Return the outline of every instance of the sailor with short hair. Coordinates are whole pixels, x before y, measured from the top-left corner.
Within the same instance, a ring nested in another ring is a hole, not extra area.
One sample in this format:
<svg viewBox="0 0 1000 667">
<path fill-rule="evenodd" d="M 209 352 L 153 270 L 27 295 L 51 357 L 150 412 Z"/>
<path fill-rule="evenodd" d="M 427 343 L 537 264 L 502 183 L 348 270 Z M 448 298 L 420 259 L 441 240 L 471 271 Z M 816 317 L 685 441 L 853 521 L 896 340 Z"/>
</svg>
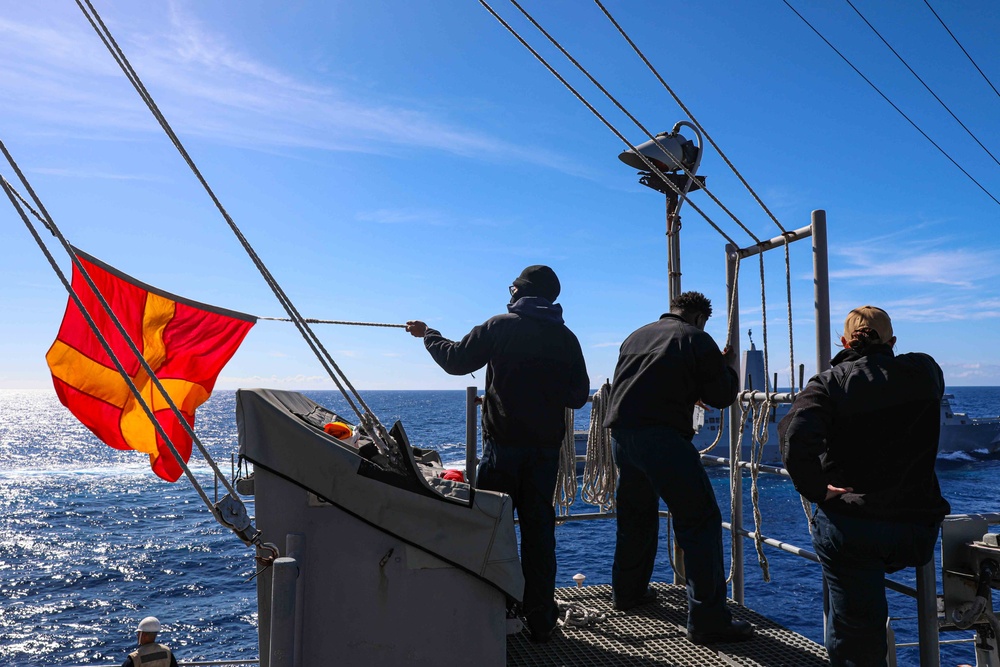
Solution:
<svg viewBox="0 0 1000 667">
<path fill-rule="evenodd" d="M 713 311 L 711 301 L 700 292 L 684 292 L 671 299 L 670 312 L 631 333 L 621 346 L 603 427 L 611 429 L 613 456 L 619 471 L 616 493 L 617 513 L 616 543 L 611 577 L 613 606 L 621 612 L 656 602 L 656 591 L 649 586 L 657 554 L 660 500 L 667 504 L 678 543 L 683 549 L 688 601 L 687 636 L 695 645 L 744 641 L 755 637 L 755 628 L 748 622 L 734 619 L 727 603 L 720 510 L 712 486 L 693 441 L 692 414 L 698 401 L 719 409 L 732 405 L 738 391 L 738 377 L 733 367 L 736 354 L 729 348 L 722 352 L 704 328 Z"/>
<path fill-rule="evenodd" d="M 161 624 L 157 618 L 150 616 L 141 620 L 136 630 L 138 638 L 138 648 L 129 654 L 126 660 L 122 663 L 122 667 L 177 667 L 177 662 L 171 650 L 167 647 L 154 641 L 161 628 Z"/>
</svg>

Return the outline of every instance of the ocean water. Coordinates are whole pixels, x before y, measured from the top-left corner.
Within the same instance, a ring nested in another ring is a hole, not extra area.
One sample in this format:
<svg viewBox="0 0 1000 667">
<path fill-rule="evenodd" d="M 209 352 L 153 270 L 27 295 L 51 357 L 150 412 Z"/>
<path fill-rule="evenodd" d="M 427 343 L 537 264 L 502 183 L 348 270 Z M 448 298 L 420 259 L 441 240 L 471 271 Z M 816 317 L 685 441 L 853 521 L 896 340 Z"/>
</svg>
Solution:
<svg viewBox="0 0 1000 667">
<path fill-rule="evenodd" d="M 140 618 L 154 614 L 165 624 L 161 639 L 173 647 L 181 660 L 256 659 L 257 621 L 253 553 L 217 524 L 185 478 L 172 485 L 154 477 L 143 454 L 115 451 L 97 441 L 47 392 L 0 392 L 0 665 L 26 667 L 49 665 L 117 665 L 134 646 L 134 628 Z M 788 627 L 822 643 L 820 570 L 816 564 L 767 547 L 771 581 L 765 584 L 752 543 L 745 544 L 746 603 Z M 413 445 L 437 449 L 446 461 L 464 460 L 464 391 L 375 391 L 362 394 L 384 423 L 402 420 Z M 558 586 L 571 586 L 574 573 L 586 573 L 588 584 L 609 583 L 615 526 L 613 521 L 573 522 L 558 527 Z M 996 512 L 1000 458 L 964 452 L 939 461 L 938 476 L 955 512 Z M 761 476 L 762 533 L 811 549 L 803 509 L 788 480 Z M 237 448 L 233 393 L 219 391 L 199 410 L 195 429 L 222 470 L 228 472 Z M 1000 388 L 952 388 L 957 408 L 975 416 L 1000 415 Z M 915 601 L 890 591 L 889 602 L 898 642 L 916 641 Z M 729 514 L 727 471 L 713 468 L 710 473 L 725 519 Z M 975 661 L 970 645 L 942 646 L 943 665 Z M 653 579 L 672 580 L 667 548 L 661 548 Z M 336 410 L 346 411 L 337 392 L 310 392 L 311 397 Z M 899 665 L 918 665 L 917 648 L 900 648 Z M 205 464 L 192 465 L 203 484 L 210 480 Z M 892 577 L 913 586 L 913 570 Z M 586 428 L 590 414 L 578 411 L 577 428 Z M 746 480 L 745 521 L 753 521 Z M 595 511 L 579 501 L 573 511 Z M 971 637 L 971 633 L 953 633 L 944 639 Z"/>
</svg>

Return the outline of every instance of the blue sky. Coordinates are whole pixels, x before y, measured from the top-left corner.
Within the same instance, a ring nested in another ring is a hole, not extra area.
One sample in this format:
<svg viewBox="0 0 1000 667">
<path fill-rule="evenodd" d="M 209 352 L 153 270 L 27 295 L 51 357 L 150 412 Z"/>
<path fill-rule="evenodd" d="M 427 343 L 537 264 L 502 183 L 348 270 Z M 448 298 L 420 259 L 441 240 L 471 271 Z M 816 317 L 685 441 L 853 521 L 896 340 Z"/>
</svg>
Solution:
<svg viewBox="0 0 1000 667">
<path fill-rule="evenodd" d="M 526 264 L 549 263 L 562 279 L 566 321 L 581 340 L 594 387 L 612 374 L 621 340 L 668 308 L 663 196 L 639 185 L 634 172 L 616 159 L 625 146 L 516 42 L 477 2 L 98 2 L 96 6 L 221 200 L 302 313 L 309 317 L 396 323 L 420 318 L 453 339 L 505 308 L 508 285 Z M 994 238 L 1000 207 L 915 131 L 781 1 L 653 4 L 607 0 L 606 5 L 788 229 L 805 226 L 813 208 L 828 211 L 834 339 L 848 309 L 868 302 L 885 308 L 894 319 L 899 351 L 926 351 L 940 361 L 950 385 L 999 385 L 1000 246 Z M 67 2 L 0 3 L 0 135 L 71 242 L 144 281 L 190 298 L 262 316 L 284 314 L 225 223 L 75 6 Z M 0 389 L 50 387 L 43 357 L 62 319 L 66 294 L 9 204 L 0 208 Z M 992 194 L 1000 199 L 1000 165 L 981 149 L 883 45 L 846 2 L 789 1 Z M 990 150 L 1000 154 L 1000 101 L 922 2 L 856 0 L 855 5 Z M 664 131 L 686 117 L 593 3 L 548 0 L 523 5 L 651 130 Z M 319 335 L 359 389 L 482 387 L 484 374 L 452 378 L 436 368 L 419 342 L 399 330 L 324 326 Z M 260 321 L 222 375 L 218 387 L 333 388 L 297 332 L 288 324 Z M 683 210 L 683 288 L 705 291 L 717 305 L 708 329 L 722 343 L 725 335 L 724 240 L 697 213 Z M 995 85 L 1000 83 L 1000 4 L 933 0 L 934 8 Z M 794 361 L 814 372 L 811 256 L 807 242 L 792 246 Z M 709 146 L 700 167 L 714 193 L 758 236 L 771 239 L 779 231 Z M 770 370 L 788 378 L 789 360 L 783 253 L 765 257 Z M 644 136 L 532 29 L 510 3 L 493 5 L 635 144 Z M 762 344 L 759 267 L 749 259 L 741 270 L 741 328 Z M 752 241 L 701 192 L 693 200 L 741 246 Z"/>
</svg>

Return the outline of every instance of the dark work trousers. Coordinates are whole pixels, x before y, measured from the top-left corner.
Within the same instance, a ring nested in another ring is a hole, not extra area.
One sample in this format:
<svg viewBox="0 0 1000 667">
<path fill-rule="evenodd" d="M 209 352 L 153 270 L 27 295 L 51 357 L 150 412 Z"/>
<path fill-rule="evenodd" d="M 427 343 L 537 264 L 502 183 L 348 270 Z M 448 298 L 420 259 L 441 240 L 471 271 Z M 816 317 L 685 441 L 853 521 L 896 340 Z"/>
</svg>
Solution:
<svg viewBox="0 0 1000 667">
<path fill-rule="evenodd" d="M 726 585 L 723 562 L 721 515 L 714 493 L 697 451 L 690 440 L 671 427 L 651 426 L 640 428 L 612 428 L 613 455 L 619 470 L 617 490 L 617 536 L 612 576 L 612 587 L 616 602 L 627 604 L 639 598 L 646 590 L 651 578 L 658 544 L 659 500 L 663 499 L 672 515 L 677 542 L 683 548 L 688 600 L 688 630 L 700 632 L 709 632 L 728 627 L 733 618 L 726 606 Z"/>
<path fill-rule="evenodd" d="M 825 641 L 831 663 L 835 667 L 882 667 L 887 665 L 887 645 L 886 626 L 888 614 L 884 583 L 885 574 L 907 567 L 923 565 L 932 558 L 940 526 L 915 524 L 854 517 L 818 509 L 812 521 L 814 549 L 821 562 L 825 588 L 824 609 L 826 616 Z"/>
<path fill-rule="evenodd" d="M 501 492 L 510 496 L 519 521 L 521 566 L 525 582 L 522 610 L 529 629 L 533 632 L 547 632 L 554 628 L 558 615 L 554 592 L 557 565 L 555 553 L 555 513 L 553 502 L 559 462 L 559 443 L 549 447 L 529 447 L 501 446 L 486 438 L 484 445 L 483 456 L 477 471 L 477 488 Z"/>
</svg>

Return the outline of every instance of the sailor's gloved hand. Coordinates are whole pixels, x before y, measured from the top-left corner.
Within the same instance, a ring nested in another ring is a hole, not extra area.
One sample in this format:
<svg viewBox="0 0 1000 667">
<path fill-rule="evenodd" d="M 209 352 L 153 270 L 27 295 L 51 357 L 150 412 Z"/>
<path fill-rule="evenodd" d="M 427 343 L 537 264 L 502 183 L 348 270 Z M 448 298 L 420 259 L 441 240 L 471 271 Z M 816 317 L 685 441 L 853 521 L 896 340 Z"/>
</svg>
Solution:
<svg viewBox="0 0 1000 667">
<path fill-rule="evenodd" d="M 425 336 L 427 329 L 427 325 L 421 321 L 406 321 L 406 331 L 410 333 L 413 337 L 422 338 Z"/>
</svg>

